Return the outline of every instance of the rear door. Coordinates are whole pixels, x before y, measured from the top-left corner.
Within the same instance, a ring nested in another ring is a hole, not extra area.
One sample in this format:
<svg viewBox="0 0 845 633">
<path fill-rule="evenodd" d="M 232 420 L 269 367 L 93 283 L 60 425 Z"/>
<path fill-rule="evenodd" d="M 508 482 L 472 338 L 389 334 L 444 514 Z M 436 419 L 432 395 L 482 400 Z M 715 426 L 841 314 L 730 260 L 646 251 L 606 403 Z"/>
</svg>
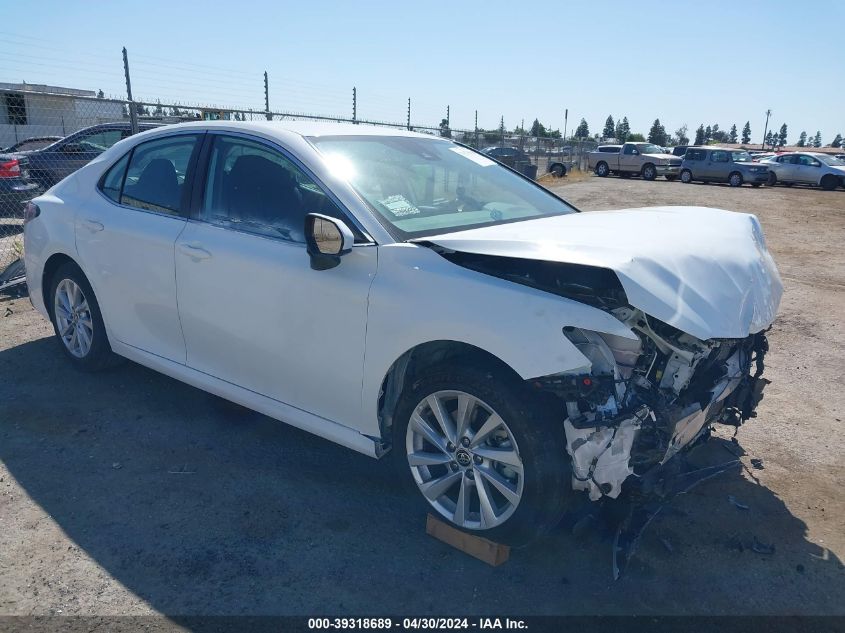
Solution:
<svg viewBox="0 0 845 633">
<path fill-rule="evenodd" d="M 185 346 L 178 315 L 175 276 L 174 245 L 186 222 L 192 173 L 198 154 L 202 133 L 168 135 L 139 144 L 117 162 L 104 175 L 99 184 L 99 195 L 92 196 L 81 206 L 76 218 L 76 242 L 80 262 L 95 290 L 110 336 L 127 345 L 179 363 L 185 364 Z"/>
<path fill-rule="evenodd" d="M 705 164 L 705 174 L 706 178 L 712 180 L 727 181 L 730 172 L 732 168 L 729 152 L 724 150 L 714 150 L 709 152 L 708 159 Z"/>
<path fill-rule="evenodd" d="M 789 182 L 796 182 L 799 176 L 798 172 L 797 157 L 796 155 L 783 155 L 776 158 L 777 165 L 775 168 L 776 175 L 779 180 Z"/>
</svg>

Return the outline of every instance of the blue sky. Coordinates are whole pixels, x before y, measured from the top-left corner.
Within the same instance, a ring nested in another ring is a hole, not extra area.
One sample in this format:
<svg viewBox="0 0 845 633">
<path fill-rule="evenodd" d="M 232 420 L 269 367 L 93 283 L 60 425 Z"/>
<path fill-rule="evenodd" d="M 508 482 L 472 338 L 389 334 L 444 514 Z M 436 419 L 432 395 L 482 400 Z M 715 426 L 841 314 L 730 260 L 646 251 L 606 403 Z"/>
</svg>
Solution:
<svg viewBox="0 0 845 633">
<path fill-rule="evenodd" d="M 502 115 L 508 128 L 537 117 L 547 126 L 563 128 L 564 109 L 568 107 L 570 132 L 583 116 L 593 132 L 601 131 L 606 115 L 627 116 L 634 131 L 646 132 L 657 116 L 670 132 L 685 123 L 692 132 L 700 124 L 717 123 L 724 129 L 750 121 L 755 142 L 762 134 L 767 107 L 773 111 L 770 127 L 788 123 L 791 143 L 803 129 L 812 135 L 819 129 L 827 145 L 836 133 L 845 133 L 845 2 L 766 0 L 637 3 L 620 1 L 536 3 L 455 1 L 395 2 L 200 2 L 165 0 L 102 3 L 41 0 L 37 3 L 6 3 L 0 28 L 0 81 L 21 81 L 103 90 L 109 94 L 124 94 L 120 47 L 128 47 L 136 97 L 261 108 L 263 104 L 262 72 L 269 71 L 272 109 L 351 115 L 351 87 L 359 89 L 359 117 L 403 122 L 408 97 L 412 98 L 412 121 L 437 124 L 450 104 L 452 126 L 472 128 L 476 108 L 480 127 L 496 128 Z"/>
</svg>

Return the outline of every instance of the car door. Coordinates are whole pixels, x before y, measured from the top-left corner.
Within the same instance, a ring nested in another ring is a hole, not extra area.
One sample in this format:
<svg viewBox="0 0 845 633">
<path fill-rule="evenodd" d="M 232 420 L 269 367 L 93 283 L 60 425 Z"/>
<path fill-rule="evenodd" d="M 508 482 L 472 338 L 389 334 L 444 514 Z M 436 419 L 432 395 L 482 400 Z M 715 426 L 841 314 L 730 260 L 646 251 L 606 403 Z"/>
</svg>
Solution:
<svg viewBox="0 0 845 633">
<path fill-rule="evenodd" d="M 122 343 L 184 365 L 186 355 L 177 306 L 175 276 L 174 245 L 187 220 L 190 181 L 198 153 L 202 134 L 191 133 L 170 135 L 139 144 L 112 166 L 99 182 L 99 195 L 89 196 L 80 207 L 76 217 L 76 243 L 81 265 L 93 285 L 110 335 Z"/>
<path fill-rule="evenodd" d="M 797 167 L 797 159 L 796 155 L 781 155 L 776 158 L 776 165 L 775 170 L 778 180 L 789 182 L 796 182 L 798 178 Z"/>
<path fill-rule="evenodd" d="M 713 150 L 708 153 L 708 159 L 705 163 L 704 172 L 706 178 L 712 180 L 727 181 L 731 168 L 730 157 L 729 152 L 722 150 Z"/>
<path fill-rule="evenodd" d="M 802 183 L 819 185 L 821 178 L 822 165 L 820 161 L 809 155 L 802 154 L 797 156 L 795 169 L 796 173 L 796 181 Z"/>
<path fill-rule="evenodd" d="M 634 144 L 627 143 L 623 145 L 622 150 L 619 155 L 618 165 L 620 171 L 631 172 L 639 172 L 641 161 L 639 157 L 639 151 Z M 613 162 L 611 158 L 611 164 Z"/>
<path fill-rule="evenodd" d="M 176 244 L 176 278 L 181 321 L 186 343 L 188 365 L 194 369 L 338 423 L 356 418 L 360 408 L 368 293 L 377 265 L 377 250 L 372 243 L 358 243 L 337 267 L 327 270 L 312 270 L 304 239 L 304 215 L 314 212 L 338 217 L 354 229 L 354 223 L 325 188 L 293 156 L 267 141 L 238 135 L 208 133 L 203 184 L 197 183 L 192 217 Z"/>
</svg>

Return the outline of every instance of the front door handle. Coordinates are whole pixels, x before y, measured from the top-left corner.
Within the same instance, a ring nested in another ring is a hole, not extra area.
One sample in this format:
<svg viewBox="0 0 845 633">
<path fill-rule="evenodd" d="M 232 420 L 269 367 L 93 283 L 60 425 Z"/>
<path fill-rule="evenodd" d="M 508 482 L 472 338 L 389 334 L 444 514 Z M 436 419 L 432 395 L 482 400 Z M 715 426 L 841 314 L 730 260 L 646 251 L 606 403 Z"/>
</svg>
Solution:
<svg viewBox="0 0 845 633">
<path fill-rule="evenodd" d="M 211 253 L 200 246 L 193 244 L 188 244 L 184 243 L 179 245 L 180 251 L 189 257 L 195 262 L 211 258 Z"/>
<path fill-rule="evenodd" d="M 93 233 L 95 232 L 104 231 L 104 226 L 101 222 L 94 220 L 88 219 L 83 220 L 83 224 L 87 229 Z"/>
</svg>

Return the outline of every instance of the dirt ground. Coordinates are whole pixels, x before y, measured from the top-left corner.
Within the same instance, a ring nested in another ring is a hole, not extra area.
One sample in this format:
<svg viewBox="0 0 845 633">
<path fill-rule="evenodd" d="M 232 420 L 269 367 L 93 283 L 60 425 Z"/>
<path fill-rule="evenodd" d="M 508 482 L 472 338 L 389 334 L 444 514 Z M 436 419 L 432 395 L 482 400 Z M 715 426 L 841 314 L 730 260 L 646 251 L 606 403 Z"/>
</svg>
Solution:
<svg viewBox="0 0 845 633">
<path fill-rule="evenodd" d="M 771 333 L 766 375 L 772 382 L 756 417 L 739 430 L 736 445 L 725 430 L 708 446 L 709 458 L 723 460 L 740 453 L 745 469 L 707 482 L 675 501 L 648 529 L 626 575 L 612 581 L 610 539 L 594 532 L 576 538 L 563 527 L 545 541 L 515 552 L 503 567 L 492 568 L 425 536 L 425 511 L 393 482 L 385 465 L 259 415 L 229 407 L 202 392 L 130 363 L 103 375 L 85 375 L 72 370 L 57 349 L 49 324 L 33 311 L 27 299 L 0 299 L 0 546 L 0 615 L 23 614 L 421 614 L 845 614 L 845 465 L 843 368 L 845 363 L 845 192 L 781 187 L 759 189 L 589 177 L 554 182 L 554 189 L 583 210 L 656 205 L 703 205 L 757 213 L 787 288 L 778 319 Z"/>
</svg>

